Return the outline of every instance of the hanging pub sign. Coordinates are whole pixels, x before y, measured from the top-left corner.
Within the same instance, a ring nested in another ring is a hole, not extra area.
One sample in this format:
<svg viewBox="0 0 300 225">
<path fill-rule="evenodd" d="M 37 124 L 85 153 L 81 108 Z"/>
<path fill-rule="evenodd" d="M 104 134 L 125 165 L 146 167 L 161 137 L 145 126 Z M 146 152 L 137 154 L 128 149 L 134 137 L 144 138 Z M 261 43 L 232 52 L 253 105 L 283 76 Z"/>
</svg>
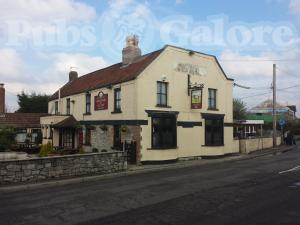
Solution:
<svg viewBox="0 0 300 225">
<path fill-rule="evenodd" d="M 195 90 L 191 90 L 191 109 L 201 109 L 202 107 L 202 89 L 193 89 Z"/>
<path fill-rule="evenodd" d="M 108 108 L 108 94 L 104 94 L 103 92 L 99 92 L 99 94 L 98 95 L 94 97 L 94 109 L 95 111 L 100 110 L 107 110 Z"/>
</svg>

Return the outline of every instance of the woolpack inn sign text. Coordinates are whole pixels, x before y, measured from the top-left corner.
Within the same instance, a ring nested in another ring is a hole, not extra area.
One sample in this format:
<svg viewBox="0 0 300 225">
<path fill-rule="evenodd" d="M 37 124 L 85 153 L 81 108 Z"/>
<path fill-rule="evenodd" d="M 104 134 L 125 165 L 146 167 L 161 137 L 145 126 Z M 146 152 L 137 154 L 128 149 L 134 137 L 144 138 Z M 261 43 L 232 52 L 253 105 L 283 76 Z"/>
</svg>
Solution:
<svg viewBox="0 0 300 225">
<path fill-rule="evenodd" d="M 200 67 L 197 65 L 190 64 L 186 63 L 179 63 L 175 66 L 175 70 L 179 72 L 186 73 L 192 75 L 197 75 L 201 76 L 202 74 L 202 76 L 207 74 L 207 72 L 205 68 L 201 67 Z"/>
</svg>

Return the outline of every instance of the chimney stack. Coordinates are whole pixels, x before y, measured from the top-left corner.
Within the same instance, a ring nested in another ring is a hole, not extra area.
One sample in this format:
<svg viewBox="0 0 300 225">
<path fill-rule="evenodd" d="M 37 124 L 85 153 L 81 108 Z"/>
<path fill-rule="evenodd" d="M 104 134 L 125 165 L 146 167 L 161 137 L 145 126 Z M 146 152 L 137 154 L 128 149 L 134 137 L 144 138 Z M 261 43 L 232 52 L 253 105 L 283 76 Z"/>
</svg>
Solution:
<svg viewBox="0 0 300 225">
<path fill-rule="evenodd" d="M 0 114 L 4 114 L 5 112 L 5 91 L 4 84 L 2 83 L 0 83 Z"/>
<path fill-rule="evenodd" d="M 76 71 L 72 71 L 72 69 L 69 73 L 69 82 L 71 82 L 77 79 L 78 77 L 78 73 Z"/>
<path fill-rule="evenodd" d="M 123 65 L 127 65 L 134 62 L 137 58 L 141 56 L 141 50 L 138 45 L 139 42 L 138 37 L 137 35 L 131 35 L 133 36 L 128 36 L 126 39 L 126 46 L 122 51 L 122 59 Z"/>
</svg>

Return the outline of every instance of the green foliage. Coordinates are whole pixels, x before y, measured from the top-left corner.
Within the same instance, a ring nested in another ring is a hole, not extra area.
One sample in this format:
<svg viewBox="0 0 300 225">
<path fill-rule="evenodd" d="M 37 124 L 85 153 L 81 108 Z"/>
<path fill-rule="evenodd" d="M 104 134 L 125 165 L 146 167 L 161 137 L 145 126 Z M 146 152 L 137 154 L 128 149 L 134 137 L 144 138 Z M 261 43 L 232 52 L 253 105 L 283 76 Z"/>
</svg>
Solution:
<svg viewBox="0 0 300 225">
<path fill-rule="evenodd" d="M 53 147 L 51 143 L 49 141 L 48 143 L 41 146 L 41 151 L 40 149 L 39 156 L 41 157 L 45 157 L 49 155 L 49 154 L 53 152 Z"/>
<path fill-rule="evenodd" d="M 34 93 L 34 92 L 30 94 L 30 95 L 23 92 L 22 93 L 17 95 L 19 108 L 17 111 L 17 112 L 24 113 L 47 113 L 48 111 L 48 106 L 49 96 L 47 95 L 43 95 Z"/>
<path fill-rule="evenodd" d="M 236 98 L 234 99 L 233 100 L 233 119 L 236 120 L 241 120 L 246 119 L 247 111 L 246 104 L 241 100 Z"/>
<path fill-rule="evenodd" d="M 0 151 L 4 151 L 9 149 L 15 142 L 15 133 L 13 128 L 7 127 L 0 127 Z"/>
</svg>

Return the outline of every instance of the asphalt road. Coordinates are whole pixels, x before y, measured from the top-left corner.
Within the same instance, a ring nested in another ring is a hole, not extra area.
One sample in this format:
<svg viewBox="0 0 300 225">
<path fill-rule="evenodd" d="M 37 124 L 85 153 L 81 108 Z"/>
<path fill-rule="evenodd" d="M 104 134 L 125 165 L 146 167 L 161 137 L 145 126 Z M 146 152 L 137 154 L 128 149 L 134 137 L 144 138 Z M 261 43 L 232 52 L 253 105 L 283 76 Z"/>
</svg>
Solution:
<svg viewBox="0 0 300 225">
<path fill-rule="evenodd" d="M 292 169 L 300 165 L 300 148 L 280 155 L 262 157 L 253 159 L 192 167 L 118 177 L 54 187 L 46 187 L 20 191 L 0 192 L 0 225 L 66 225 L 70 224 L 99 225 L 109 225 L 118 224 L 127 225 L 141 224 L 150 225 L 154 224 L 161 225 L 167 224 L 202 225 L 278 225 L 300 225 L 300 168 Z"/>
</svg>

